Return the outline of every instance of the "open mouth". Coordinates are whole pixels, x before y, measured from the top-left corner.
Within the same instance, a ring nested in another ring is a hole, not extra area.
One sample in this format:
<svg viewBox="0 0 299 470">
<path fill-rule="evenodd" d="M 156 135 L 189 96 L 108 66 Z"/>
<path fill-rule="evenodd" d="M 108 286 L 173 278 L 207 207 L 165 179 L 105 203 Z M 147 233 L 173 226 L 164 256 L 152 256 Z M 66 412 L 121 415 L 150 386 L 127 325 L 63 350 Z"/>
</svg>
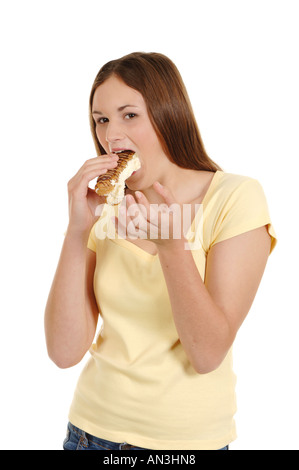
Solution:
<svg viewBox="0 0 299 470">
<path fill-rule="evenodd" d="M 120 149 L 122 150 L 113 151 L 113 153 L 117 154 L 127 152 L 131 152 L 135 153 L 135 151 L 131 149 Z"/>
</svg>

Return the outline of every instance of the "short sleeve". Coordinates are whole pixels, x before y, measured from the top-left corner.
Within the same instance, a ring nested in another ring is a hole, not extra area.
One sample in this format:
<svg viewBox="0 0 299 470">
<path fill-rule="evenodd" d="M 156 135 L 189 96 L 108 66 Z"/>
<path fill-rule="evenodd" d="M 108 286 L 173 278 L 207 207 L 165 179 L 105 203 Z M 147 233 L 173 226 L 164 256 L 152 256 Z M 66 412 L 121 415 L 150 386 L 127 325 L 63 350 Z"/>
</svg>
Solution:
<svg viewBox="0 0 299 470">
<path fill-rule="evenodd" d="M 277 238 L 270 217 L 267 201 L 261 184 L 256 180 L 252 178 L 248 178 L 236 187 L 232 192 L 228 198 L 219 214 L 218 219 L 215 225 L 211 246 L 219 242 L 262 226 L 266 225 L 268 232 L 271 237 L 271 246 L 270 253 L 272 252 L 277 242 Z"/>
<path fill-rule="evenodd" d="M 87 247 L 99 255 L 101 248 L 101 243 L 106 237 L 110 237 L 115 238 L 115 226 L 111 221 L 111 217 L 117 215 L 118 206 L 111 206 L 107 204 L 102 204 L 99 211 L 100 216 L 93 226 L 90 232 L 89 237 L 87 244 Z"/>
</svg>

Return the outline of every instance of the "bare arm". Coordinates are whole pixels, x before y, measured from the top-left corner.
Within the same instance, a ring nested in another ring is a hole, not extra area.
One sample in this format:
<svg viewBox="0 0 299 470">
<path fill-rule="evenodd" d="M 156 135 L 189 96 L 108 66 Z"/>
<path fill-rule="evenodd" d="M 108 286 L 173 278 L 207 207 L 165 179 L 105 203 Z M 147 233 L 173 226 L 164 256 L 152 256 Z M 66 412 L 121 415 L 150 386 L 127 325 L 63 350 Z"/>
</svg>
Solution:
<svg viewBox="0 0 299 470">
<path fill-rule="evenodd" d="M 45 323 L 46 339 L 49 356 L 58 366 L 63 368 L 72 366 L 79 362 L 89 348 L 93 340 L 97 324 L 98 310 L 92 289 L 92 285 L 96 254 L 86 247 L 88 237 L 73 234 L 67 231 L 56 272 L 48 299 L 45 314 Z"/>
<path fill-rule="evenodd" d="M 49 295 L 45 311 L 45 328 L 46 340 L 49 357 L 60 367 L 64 368 L 73 366 L 80 361 L 89 348 L 93 340 L 96 328 L 98 316 L 98 310 L 93 290 L 93 278 L 96 260 L 96 254 L 87 248 L 87 243 L 90 231 L 96 220 L 95 213 L 96 207 L 104 201 L 92 190 L 88 186 L 89 182 L 97 176 L 103 173 L 108 169 L 116 166 L 117 157 L 101 156 L 87 161 L 73 178 L 68 182 L 69 204 L 69 223 L 56 272 Z"/>
<path fill-rule="evenodd" d="M 175 241 L 167 245 L 158 245 L 158 251 L 161 264 L 168 289 L 174 318 L 181 342 L 195 370 L 200 373 L 208 373 L 215 369 L 221 364 L 232 344 L 239 328 L 247 315 L 255 296 L 263 274 L 269 254 L 271 241 L 265 226 L 259 228 L 218 243 L 212 247 L 208 255 L 205 282 L 201 279 L 190 250 L 184 250 L 184 244 L 181 240 Z"/>
<path fill-rule="evenodd" d="M 205 279 L 201 277 L 190 250 L 185 250 L 185 238 L 177 239 L 171 236 L 163 238 L 163 217 L 172 217 L 165 213 L 151 220 L 149 203 L 142 193 L 136 192 L 135 196 L 145 207 L 145 215 L 139 214 L 138 223 L 150 240 L 152 227 L 156 228 L 159 236 L 151 239 L 156 245 L 169 295 L 175 324 L 183 347 L 191 363 L 196 371 L 200 373 L 207 373 L 212 371 L 220 365 L 232 345 L 238 330 L 245 318 L 253 302 L 265 268 L 270 251 L 271 238 L 264 225 L 255 229 L 215 244 L 210 250 L 207 256 Z M 169 206 L 173 202 L 173 198 L 168 189 L 154 183 L 154 188 Z M 131 204 L 132 196 L 127 196 L 127 203 Z M 127 221 L 133 222 L 129 215 Z M 126 231 L 130 234 L 129 224 Z M 173 227 L 172 220 L 168 226 Z"/>
</svg>

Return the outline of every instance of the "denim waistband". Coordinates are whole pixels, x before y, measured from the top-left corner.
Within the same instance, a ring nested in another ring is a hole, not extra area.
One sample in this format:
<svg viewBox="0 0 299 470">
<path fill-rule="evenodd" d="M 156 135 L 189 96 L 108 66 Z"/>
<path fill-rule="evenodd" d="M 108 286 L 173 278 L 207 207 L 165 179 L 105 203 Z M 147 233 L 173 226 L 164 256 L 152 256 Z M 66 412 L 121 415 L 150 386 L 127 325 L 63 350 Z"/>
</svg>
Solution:
<svg viewBox="0 0 299 470">
<path fill-rule="evenodd" d="M 124 442 L 119 443 L 99 438 L 88 433 L 77 427 L 71 423 L 68 423 L 68 432 L 76 434 L 78 437 L 78 446 L 85 448 L 92 447 L 98 447 L 103 450 L 148 450 L 143 448 Z"/>
</svg>

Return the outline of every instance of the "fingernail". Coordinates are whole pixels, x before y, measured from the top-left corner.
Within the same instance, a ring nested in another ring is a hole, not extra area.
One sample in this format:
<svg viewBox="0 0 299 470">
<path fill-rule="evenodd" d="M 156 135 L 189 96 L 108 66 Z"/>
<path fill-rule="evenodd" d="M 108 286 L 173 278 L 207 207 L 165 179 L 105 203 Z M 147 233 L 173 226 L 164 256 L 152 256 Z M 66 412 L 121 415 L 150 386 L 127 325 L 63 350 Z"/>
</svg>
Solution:
<svg viewBox="0 0 299 470">
<path fill-rule="evenodd" d="M 127 194 L 126 199 L 129 203 L 134 203 L 135 201 L 133 196 L 132 195 L 128 195 Z"/>
<path fill-rule="evenodd" d="M 141 199 L 142 197 L 142 193 L 138 191 L 135 191 L 135 194 L 138 199 Z"/>
</svg>

